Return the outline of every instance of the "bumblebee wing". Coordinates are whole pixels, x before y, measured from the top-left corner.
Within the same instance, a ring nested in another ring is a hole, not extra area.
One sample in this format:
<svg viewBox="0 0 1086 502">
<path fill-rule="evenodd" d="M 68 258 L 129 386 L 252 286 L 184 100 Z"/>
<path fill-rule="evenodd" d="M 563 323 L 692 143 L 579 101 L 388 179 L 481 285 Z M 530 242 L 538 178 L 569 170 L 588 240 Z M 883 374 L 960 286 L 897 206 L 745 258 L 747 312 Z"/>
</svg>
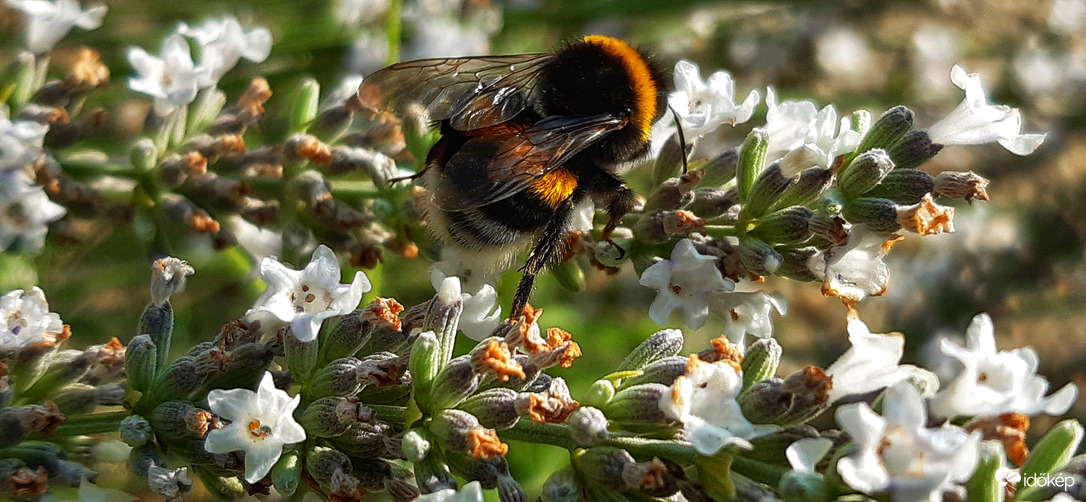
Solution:
<svg viewBox="0 0 1086 502">
<path fill-rule="evenodd" d="M 553 116 L 547 117 L 522 130 L 510 130 L 497 134 L 483 134 L 469 139 L 449 160 L 442 169 L 442 181 L 434 199 L 442 210 L 453 211 L 472 209 L 505 199 L 528 189 L 534 183 L 584 149 L 613 131 L 622 127 L 627 121 L 608 114 L 591 117 L 569 117 Z"/>
<path fill-rule="evenodd" d="M 380 70 L 365 79 L 359 89 L 359 97 L 363 107 L 375 111 L 388 110 L 400 116 L 408 114 L 412 108 L 418 106 L 425 110 L 427 121 L 449 120 L 453 128 L 466 131 L 483 128 L 507 121 L 525 109 L 530 100 L 540 69 L 553 58 L 553 54 L 532 54 L 444 59 L 426 59 L 399 63 Z"/>
</svg>

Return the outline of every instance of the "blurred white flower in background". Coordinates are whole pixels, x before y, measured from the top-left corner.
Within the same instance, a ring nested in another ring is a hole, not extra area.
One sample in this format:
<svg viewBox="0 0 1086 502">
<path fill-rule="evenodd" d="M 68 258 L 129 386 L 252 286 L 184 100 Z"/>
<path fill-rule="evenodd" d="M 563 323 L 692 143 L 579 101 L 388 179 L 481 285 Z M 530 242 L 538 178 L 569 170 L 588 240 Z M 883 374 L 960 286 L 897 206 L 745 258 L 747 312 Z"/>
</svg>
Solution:
<svg viewBox="0 0 1086 502">
<path fill-rule="evenodd" d="M 931 410 L 934 415 L 950 419 L 965 416 L 987 417 L 1010 413 L 1059 415 L 1067 411 L 1077 396 L 1077 387 L 1070 383 L 1051 395 L 1045 396 L 1050 384 L 1045 378 L 1036 374 L 1039 364 L 1036 352 L 1030 346 L 1009 351 L 997 351 L 993 323 L 987 313 L 975 316 L 967 329 L 965 348 L 950 340 L 942 340 L 940 347 L 944 354 L 960 362 L 959 373 L 932 399 Z"/>
<path fill-rule="evenodd" d="M 91 30 L 100 27 L 107 10 L 105 4 L 97 3 L 84 10 L 76 0 L 7 0 L 7 4 L 25 14 L 27 18 L 27 47 L 32 53 L 39 54 L 50 51 L 56 43 L 68 34 L 73 27 L 77 26 L 85 30 Z"/>
<path fill-rule="evenodd" d="M 50 312 L 43 290 L 35 286 L 28 291 L 17 289 L 0 296 L 0 352 L 14 351 L 41 342 L 53 344 L 64 339 L 65 327 L 57 313 Z"/>
<path fill-rule="evenodd" d="M 1022 118 L 1018 109 L 1002 105 L 992 105 L 987 102 L 987 94 L 980 81 L 980 75 L 975 73 L 969 74 L 960 65 L 955 65 L 951 71 L 951 79 L 954 84 L 965 91 L 965 99 L 943 119 L 929 128 L 928 133 L 933 142 L 945 145 L 971 145 L 997 142 L 1009 151 L 1018 155 L 1029 155 L 1044 141 L 1045 134 L 1021 134 Z"/>
<path fill-rule="evenodd" d="M 931 103 L 940 101 L 952 95 L 956 90 L 952 83 L 946 80 L 946 68 L 961 59 L 959 33 L 950 27 L 924 22 L 917 28 L 912 37 L 912 58 L 911 56 L 913 98 L 923 103 Z"/>
<path fill-rule="evenodd" d="M 65 208 L 49 200 L 42 186 L 35 184 L 26 170 L 0 171 L 0 251 L 18 249 L 35 253 L 41 250 L 48 230 L 48 224 L 59 219 L 67 213 Z"/>
<path fill-rule="evenodd" d="M 390 4 L 390 0 L 337 0 L 335 3 L 335 20 L 349 27 L 354 27 L 359 25 L 373 23 L 382 19 Z"/>
<path fill-rule="evenodd" d="M 128 79 L 128 88 L 155 98 L 154 104 L 156 111 L 163 115 L 168 114 L 180 107 L 186 106 L 195 99 L 201 82 L 207 79 L 204 68 L 198 68 L 192 59 L 189 45 L 181 35 L 171 33 L 163 42 L 160 56 L 153 56 L 140 47 L 130 47 L 127 53 L 128 60 L 139 76 Z"/>
<path fill-rule="evenodd" d="M 870 88 L 880 85 L 885 79 L 885 73 L 875 69 L 876 60 L 867 41 L 859 31 L 847 26 L 836 26 L 819 35 L 815 42 L 815 57 L 819 66 L 837 85 L 851 89 Z"/>
<path fill-rule="evenodd" d="M 212 87 L 228 71 L 237 65 L 241 58 L 254 62 L 263 62 L 270 54 L 272 39 L 270 31 L 262 26 L 244 30 L 236 18 L 232 16 L 224 16 L 221 18 L 208 20 L 196 27 L 191 27 L 183 22 L 177 29 L 177 33 L 194 39 L 200 46 L 200 59 L 199 68 L 201 75 L 200 87 Z"/>
<path fill-rule="evenodd" d="M 890 492 L 894 501 L 942 501 L 941 494 L 953 483 L 967 480 L 977 466 L 980 433 L 971 434 L 960 428 L 949 425 L 927 429 L 927 414 L 923 399 L 917 389 L 906 383 L 899 383 L 887 389 L 883 401 L 883 415 L 876 414 L 867 403 L 846 404 L 838 408 L 835 419 L 841 428 L 854 441 L 858 452 L 840 459 L 836 467 L 844 481 L 853 488 L 867 494 Z"/>
<path fill-rule="evenodd" d="M 48 126 L 37 122 L 24 120 L 9 120 L 7 107 L 0 106 L 0 172 L 17 169 L 26 169 L 43 156 L 42 148 L 45 135 L 48 131 Z"/>
<path fill-rule="evenodd" d="M 1052 30 L 1070 36 L 1077 35 L 1081 35 L 1083 30 L 1086 30 L 1086 0 L 1053 0 L 1050 9 L 1047 24 Z"/>
</svg>

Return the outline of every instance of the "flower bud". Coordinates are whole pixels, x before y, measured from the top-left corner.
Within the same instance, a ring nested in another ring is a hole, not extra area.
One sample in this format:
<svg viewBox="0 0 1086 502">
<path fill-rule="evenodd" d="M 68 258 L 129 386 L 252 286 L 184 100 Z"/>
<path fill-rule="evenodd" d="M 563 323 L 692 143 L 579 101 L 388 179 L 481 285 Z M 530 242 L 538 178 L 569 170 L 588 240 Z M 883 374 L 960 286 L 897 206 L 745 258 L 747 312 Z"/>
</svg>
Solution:
<svg viewBox="0 0 1086 502">
<path fill-rule="evenodd" d="M 152 402 L 159 402 L 183 398 L 196 389 L 203 383 L 204 379 L 197 375 L 194 357 L 184 356 L 176 360 L 166 368 L 158 379 L 152 386 L 149 392 Z"/>
<path fill-rule="evenodd" d="M 87 414 L 92 412 L 97 405 L 98 395 L 98 388 L 91 385 L 79 383 L 75 383 L 64 387 L 51 395 L 51 399 L 61 412 L 67 415 Z M 121 394 L 122 398 L 124 393 L 122 388 Z"/>
<path fill-rule="evenodd" d="M 198 465 L 194 465 L 193 470 L 201 480 L 213 499 L 222 500 L 237 500 L 247 495 L 247 491 L 241 481 L 240 477 L 235 475 L 229 476 L 223 476 L 215 473 L 212 469 Z"/>
<path fill-rule="evenodd" d="M 769 134 L 761 128 L 754 128 L 744 141 L 739 156 L 736 177 L 740 199 L 745 202 L 749 202 L 752 189 L 755 182 L 765 168 L 765 163 L 768 152 L 769 140 Z"/>
<path fill-rule="evenodd" d="M 871 126 L 854 151 L 861 154 L 872 149 L 887 149 L 898 143 L 912 128 L 914 118 L 913 113 L 909 108 L 900 105 L 892 108 L 883 113 Z"/>
<path fill-rule="evenodd" d="M 539 392 L 523 392 L 518 394 L 515 405 L 518 415 L 527 416 L 537 423 L 564 423 L 570 414 L 580 406 L 578 402 L 571 397 L 568 387 L 563 378 L 554 378 L 548 388 Z"/>
<path fill-rule="evenodd" d="M 726 189 L 715 188 L 700 188 L 693 191 L 694 198 L 690 203 L 685 206 L 685 209 L 692 212 L 701 218 L 708 219 L 714 218 L 724 214 L 732 207 L 738 203 L 738 191 L 733 188 Z"/>
<path fill-rule="evenodd" d="M 678 134 L 674 133 L 666 140 L 653 164 L 652 179 L 654 186 L 659 186 L 669 179 L 678 176 L 683 168 L 684 164 L 683 159 L 689 152 L 692 144 L 688 143 L 685 145 L 681 144 Z"/>
<path fill-rule="evenodd" d="M 352 463 L 349 457 L 336 449 L 318 446 L 313 448 L 308 454 L 305 462 L 307 471 L 310 475 L 322 488 L 326 490 L 330 489 L 333 474 L 338 470 L 345 472 L 352 472 Z"/>
<path fill-rule="evenodd" d="M 567 466 L 549 475 L 542 487 L 541 498 L 543 502 L 579 502 L 582 498 L 582 487 L 579 485 L 576 474 L 571 466 Z"/>
<path fill-rule="evenodd" d="M 620 448 L 605 446 L 600 446 L 578 451 L 571 456 L 572 464 L 582 478 L 611 489 L 618 490 L 623 490 L 628 488 L 624 482 L 623 473 L 627 468 L 636 464 L 635 460 L 629 452 Z"/>
<path fill-rule="evenodd" d="M 782 349 L 779 343 L 773 338 L 762 338 L 757 340 L 748 347 L 741 364 L 743 379 L 743 390 L 749 389 L 755 384 L 764 380 L 774 377 L 782 355 Z"/>
<path fill-rule="evenodd" d="M 154 432 L 150 423 L 143 417 L 139 415 L 130 415 L 122 420 L 119 426 L 120 437 L 123 442 L 128 445 L 135 448 L 148 443 L 152 438 Z"/>
<path fill-rule="evenodd" d="M 662 397 L 671 393 L 666 385 L 649 383 L 628 387 L 619 390 L 614 397 L 600 407 L 608 419 L 615 424 L 636 432 L 639 428 L 658 428 L 659 424 L 667 423 L 668 419 L 664 412 L 660 409 L 659 402 Z"/>
<path fill-rule="evenodd" d="M 312 379 L 310 386 L 310 395 L 314 398 L 329 396 L 354 396 L 361 388 L 357 378 L 357 370 L 362 365 L 359 359 L 352 357 L 345 357 L 333 361 L 316 372 Z"/>
<path fill-rule="evenodd" d="M 205 383 L 205 388 L 209 389 L 218 388 L 255 388 L 275 356 L 275 352 L 267 345 L 260 343 L 249 343 L 239 346 L 230 352 L 233 361 L 220 373 L 210 376 Z"/>
<path fill-rule="evenodd" d="M 499 502 L 528 502 L 528 497 L 525 491 L 513 477 L 508 475 L 498 476 L 497 482 L 497 486 Z"/>
<path fill-rule="evenodd" d="M 1078 448 L 1083 438 L 1083 426 L 1077 419 L 1069 419 L 1058 423 L 1043 436 L 1036 444 L 1020 468 L 1021 475 L 1025 479 L 1031 476 L 1051 475 L 1068 463 Z M 1024 500 L 1030 500 L 1029 494 L 1037 492 L 1040 486 L 1036 485 L 1019 491 L 1016 496 Z"/>
<path fill-rule="evenodd" d="M 301 453 L 298 448 L 290 448 L 283 452 L 280 458 L 273 467 L 271 473 L 272 484 L 278 493 L 288 497 L 294 494 L 300 482 L 302 466 Z"/>
<path fill-rule="evenodd" d="M 36 76 L 37 61 L 33 53 L 26 51 L 20 51 L 14 57 L 10 67 L 5 70 L 4 81 L 11 83 L 10 95 L 8 99 L 9 105 L 15 110 L 22 108 L 25 104 L 29 103 L 32 97 L 38 92 L 41 85 Z"/>
<path fill-rule="evenodd" d="M 126 349 L 125 356 L 125 366 L 129 387 L 137 391 L 144 392 L 149 389 L 156 376 L 157 358 L 157 349 L 149 335 L 144 334 L 134 337 Z"/>
<path fill-rule="evenodd" d="M 226 95 L 220 90 L 213 87 L 199 92 L 199 98 L 189 108 L 189 131 L 199 131 L 204 130 L 213 124 L 219 115 L 227 101 Z"/>
<path fill-rule="evenodd" d="M 942 149 L 943 145 L 933 143 L 927 132 L 923 130 L 911 130 L 901 140 L 889 148 L 888 152 L 895 165 L 899 169 L 910 169 L 918 167 L 932 158 Z"/>
<path fill-rule="evenodd" d="M 442 366 L 438 341 L 433 331 L 421 333 L 417 338 L 412 347 L 409 367 L 413 380 L 415 400 L 420 407 L 429 406 L 431 390 L 434 385 L 435 379 Z"/>
<path fill-rule="evenodd" d="M 130 454 L 130 467 L 133 474 L 140 478 L 146 479 L 148 475 L 148 471 L 152 465 L 166 465 L 166 459 L 162 452 L 156 444 L 152 443 L 147 443 L 141 446 L 133 448 Z"/>
<path fill-rule="evenodd" d="M 390 436 L 394 433 L 388 425 L 380 422 L 372 423 L 359 422 L 350 426 L 343 434 L 330 438 L 329 442 L 339 450 L 359 458 L 375 458 L 387 454 L 390 450 Z"/>
<path fill-rule="evenodd" d="M 353 117 L 353 113 L 348 107 L 341 105 L 333 105 L 319 112 L 311 125 L 309 126 L 308 131 L 321 138 L 326 138 L 329 142 L 333 142 L 341 138 L 349 130 Z M 333 149 L 333 157 L 335 156 L 335 149 Z M 333 167 L 335 163 L 335 159 L 333 159 Z"/>
<path fill-rule="evenodd" d="M 476 416 L 482 426 L 498 430 L 508 429 L 516 424 L 520 417 L 516 406 L 517 392 L 511 389 L 498 387 L 480 392 L 469 397 L 459 404 L 457 408 Z"/>
<path fill-rule="evenodd" d="M 988 201 L 989 197 L 986 191 L 989 180 L 977 175 L 973 171 L 961 172 L 943 171 L 934 178 L 934 185 L 931 190 L 933 194 L 963 199 L 970 203 L 973 199 Z"/>
<path fill-rule="evenodd" d="M 664 329 L 655 333 L 636 347 L 623 361 L 618 367 L 618 371 L 628 371 L 640 369 L 652 362 L 678 354 L 682 349 L 684 340 L 682 332 L 677 329 Z"/>
<path fill-rule="evenodd" d="M 834 177 L 832 169 L 815 166 L 807 169 L 799 173 L 796 182 L 785 189 L 771 209 L 775 210 L 791 206 L 808 206 L 815 202 L 832 184 Z"/>
<path fill-rule="evenodd" d="M 304 132 L 309 128 L 310 124 L 316 117 L 318 112 L 320 87 L 318 82 L 311 78 L 306 78 L 301 84 L 294 101 L 290 116 L 290 132 Z"/>
<path fill-rule="evenodd" d="M 343 434 L 351 425 L 361 422 L 368 422 L 372 420 L 374 415 L 373 410 L 361 404 L 358 399 L 351 397 L 323 397 L 313 402 L 305 409 L 299 422 L 311 437 L 328 437 Z"/>
<path fill-rule="evenodd" d="M 171 295 L 184 289 L 186 277 L 194 274 L 194 268 L 184 261 L 173 257 L 167 257 L 155 261 L 152 266 L 151 293 L 153 305 L 160 307 L 167 303 Z M 141 318 L 141 333 L 153 334 L 151 331 L 144 331 Z M 169 312 L 171 328 L 172 328 L 172 308 Z M 147 317 L 147 311 L 143 316 Z"/>
<path fill-rule="evenodd" d="M 463 310 L 460 282 L 458 277 L 447 277 L 438 289 L 438 293 L 429 303 L 423 325 L 423 331 L 433 331 L 438 341 L 439 364 L 446 364 L 451 358 L 460 316 Z"/>
<path fill-rule="evenodd" d="M 464 452 L 468 451 L 468 437 L 470 433 L 481 425 L 475 416 L 466 411 L 453 409 L 446 409 L 436 413 L 429 427 L 429 431 L 449 450 Z"/>
<path fill-rule="evenodd" d="M 803 423 L 818 415 L 830 405 L 828 394 L 832 386 L 832 378 L 826 376 L 820 368 L 812 366 L 794 373 L 783 380 L 776 378 L 767 379 L 755 384 L 737 398 L 744 416 L 753 423 L 786 425 Z"/>
<path fill-rule="evenodd" d="M 893 162 L 883 149 L 875 149 L 866 151 L 857 157 L 844 169 L 837 176 L 839 190 L 848 197 L 859 197 L 880 183 L 894 167 Z"/>
<path fill-rule="evenodd" d="M 616 390 L 613 383 L 609 380 L 598 380 L 591 385 L 582 402 L 582 405 L 587 405 L 599 407 L 604 405 L 614 397 Z"/>
<path fill-rule="evenodd" d="M 151 139 L 143 137 L 136 140 L 130 151 L 129 157 L 131 165 L 139 172 L 149 172 L 154 169 L 158 161 L 157 157 L 158 153 L 154 143 Z"/>
<path fill-rule="evenodd" d="M 773 212 L 755 220 L 753 228 L 749 230 L 749 234 L 765 241 L 780 244 L 798 244 L 810 239 L 813 234 L 809 227 L 809 222 L 814 215 L 814 211 L 802 206 L 794 206 Z"/>
<path fill-rule="evenodd" d="M 693 196 L 688 189 L 684 190 L 684 185 L 679 177 L 673 177 L 667 179 L 660 183 L 654 191 L 648 197 L 644 205 L 644 211 L 661 210 L 673 210 L 682 208 L 692 200 Z"/>
<path fill-rule="evenodd" d="M 91 360 L 83 351 L 75 350 L 64 350 L 56 353 L 51 360 L 48 367 L 34 382 L 32 386 L 21 393 L 22 398 L 33 401 L 52 394 L 59 388 L 80 379 L 89 369 Z"/>
<path fill-rule="evenodd" d="M 775 162 L 761 172 L 759 176 L 754 182 L 745 201 L 741 214 L 749 218 L 759 218 L 768 212 L 770 208 L 778 204 L 781 198 L 790 187 L 798 182 L 798 177 L 784 177 L 779 163 Z"/>
<path fill-rule="evenodd" d="M 608 422 L 607 417 L 597 408 L 584 406 L 579 408 L 571 413 L 566 422 L 569 428 L 570 437 L 574 444 L 581 446 L 591 446 L 599 444 L 609 439 Z"/>
<path fill-rule="evenodd" d="M 953 219 L 955 212 L 954 207 L 941 206 L 935 203 L 930 194 L 926 194 L 918 203 L 908 206 L 898 206 L 897 222 L 906 230 L 923 235 L 931 235 L 945 232 L 950 233 L 954 232 Z"/>
<path fill-rule="evenodd" d="M 1001 444 L 995 441 L 982 441 L 979 445 L 978 458 L 979 462 L 973 474 L 967 482 L 969 500 L 996 501 L 1003 500 L 1005 479 L 1000 479 L 999 472 L 1003 467 L 1004 450 Z"/>
<path fill-rule="evenodd" d="M 705 172 L 702 180 L 701 185 L 707 187 L 720 187 L 735 178 L 737 170 L 739 157 L 739 148 L 729 148 L 709 158 L 707 163 L 702 167 Z"/>
<path fill-rule="evenodd" d="M 297 382 L 307 382 L 317 364 L 319 352 L 319 341 L 316 339 L 306 342 L 302 341 L 295 336 L 289 334 L 284 337 L 284 349 L 288 368 Z"/>
<path fill-rule="evenodd" d="M 641 373 L 622 380 L 621 386 L 625 387 L 649 383 L 655 383 L 665 385 L 671 385 L 675 378 L 686 373 L 686 369 L 688 362 L 688 357 L 675 355 L 659 359 L 641 368 Z"/>
<path fill-rule="evenodd" d="M 779 484 L 778 491 L 783 502 L 826 502 L 830 499 L 827 494 L 825 479 L 822 475 L 812 472 L 789 471 L 784 474 Z"/>
<path fill-rule="evenodd" d="M 740 237 L 739 244 L 739 255 L 742 263 L 749 272 L 756 275 L 767 276 L 774 274 L 779 268 L 784 258 L 772 247 L 764 241 L 748 236 Z"/>
<path fill-rule="evenodd" d="M 898 221 L 898 205 L 889 199 L 869 197 L 862 197 L 848 201 L 844 207 L 843 214 L 848 221 L 854 224 L 866 223 L 871 231 L 885 233 L 892 233 L 901 229 L 901 225 Z"/>
<path fill-rule="evenodd" d="M 456 489 L 458 485 L 449 468 L 440 454 L 436 451 L 420 460 L 414 462 L 414 472 L 416 481 L 420 492 L 426 494 L 448 489 Z"/>
</svg>

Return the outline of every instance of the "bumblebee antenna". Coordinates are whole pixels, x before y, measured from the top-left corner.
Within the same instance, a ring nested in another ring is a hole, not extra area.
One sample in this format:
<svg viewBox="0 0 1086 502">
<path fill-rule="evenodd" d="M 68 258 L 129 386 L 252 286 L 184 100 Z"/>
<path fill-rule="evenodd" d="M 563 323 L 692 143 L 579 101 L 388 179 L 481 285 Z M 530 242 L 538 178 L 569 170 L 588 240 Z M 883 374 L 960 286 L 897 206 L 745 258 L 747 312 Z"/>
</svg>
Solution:
<svg viewBox="0 0 1086 502">
<path fill-rule="evenodd" d="M 683 174 L 688 173 L 687 150 L 687 145 L 681 122 L 679 115 L 669 103 L 668 108 L 672 112 L 676 122 L 678 138 L 680 142 L 683 168 Z"/>
</svg>

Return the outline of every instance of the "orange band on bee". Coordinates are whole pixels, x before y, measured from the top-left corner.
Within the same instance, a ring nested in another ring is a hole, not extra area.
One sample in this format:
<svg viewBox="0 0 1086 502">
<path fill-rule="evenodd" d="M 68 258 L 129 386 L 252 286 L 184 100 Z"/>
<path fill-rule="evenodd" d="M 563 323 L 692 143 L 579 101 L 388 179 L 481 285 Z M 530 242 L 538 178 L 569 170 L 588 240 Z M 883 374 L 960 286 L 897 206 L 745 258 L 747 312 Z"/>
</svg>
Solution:
<svg viewBox="0 0 1086 502">
<path fill-rule="evenodd" d="M 623 41 L 610 37 L 598 35 L 591 35 L 583 37 L 585 42 L 599 47 L 606 53 L 616 58 L 622 64 L 626 71 L 633 89 L 635 103 L 631 115 L 630 120 L 641 133 L 642 140 L 646 141 L 650 138 L 652 123 L 655 116 L 657 104 L 657 89 L 648 66 L 642 55 Z"/>
<path fill-rule="evenodd" d="M 564 168 L 559 167 L 551 171 L 535 182 L 531 185 L 530 190 L 533 194 L 537 195 L 545 204 L 552 208 L 557 207 L 560 203 L 571 195 L 577 186 L 577 179 L 574 175 Z"/>
</svg>

